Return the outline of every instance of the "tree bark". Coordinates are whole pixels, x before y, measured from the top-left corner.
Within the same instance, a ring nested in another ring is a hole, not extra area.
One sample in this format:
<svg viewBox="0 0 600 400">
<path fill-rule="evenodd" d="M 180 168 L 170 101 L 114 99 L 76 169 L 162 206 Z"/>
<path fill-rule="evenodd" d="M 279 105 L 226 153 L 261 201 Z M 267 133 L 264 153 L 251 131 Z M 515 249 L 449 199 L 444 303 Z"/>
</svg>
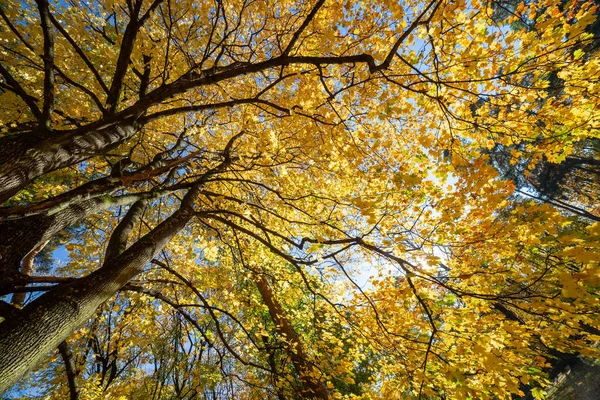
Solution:
<svg viewBox="0 0 600 400">
<path fill-rule="evenodd" d="M 82 131 L 56 132 L 52 134 L 40 134 L 32 133 L 7 136 L 0 138 L 0 204 L 9 199 L 36 178 L 49 172 L 78 163 L 94 155 L 103 154 L 117 146 L 133 136 L 137 131 L 133 123 L 122 123 L 95 130 L 86 129 Z"/>
<path fill-rule="evenodd" d="M 52 215 L 37 215 L 20 219 L 0 221 L 0 237 L 2 241 L 0 245 L 0 293 L 9 288 L 13 284 L 25 279 L 19 270 L 21 262 L 25 256 L 42 243 L 46 242 L 59 232 L 85 218 L 111 206 L 118 205 L 118 201 L 110 196 L 103 196 L 76 203 Z"/>
<path fill-rule="evenodd" d="M 165 247 L 172 237 L 176 235 L 194 215 L 192 205 L 200 190 L 199 187 L 193 187 L 188 193 L 182 202 L 181 208 L 134 244 L 119 256 L 113 258 L 99 269 L 91 274 L 48 292 L 25 307 L 15 319 L 0 324 L 0 393 L 6 391 L 14 384 L 30 369 L 42 360 L 45 355 L 57 347 L 75 329 L 91 317 L 97 308 L 114 294 L 130 280 L 142 271 L 157 253 Z"/>
<path fill-rule="evenodd" d="M 118 225 L 114 230 L 109 240 L 105 254 L 104 261 L 109 261 L 113 258 L 118 256 L 126 250 L 127 244 L 131 231 L 141 218 L 146 206 L 146 200 L 139 200 L 131 206 L 126 214 Z"/>
<path fill-rule="evenodd" d="M 42 243 L 46 242 L 59 232 L 68 227 L 73 225 L 91 215 L 97 213 L 110 207 L 128 204 L 140 200 L 158 198 L 173 192 L 169 189 L 115 197 L 105 195 L 74 203 L 52 214 L 42 214 L 16 219 L 0 220 L 0 236 L 3 240 L 0 244 L 0 295 L 7 293 L 16 284 L 27 284 L 27 278 L 19 269 L 23 258 Z"/>
</svg>

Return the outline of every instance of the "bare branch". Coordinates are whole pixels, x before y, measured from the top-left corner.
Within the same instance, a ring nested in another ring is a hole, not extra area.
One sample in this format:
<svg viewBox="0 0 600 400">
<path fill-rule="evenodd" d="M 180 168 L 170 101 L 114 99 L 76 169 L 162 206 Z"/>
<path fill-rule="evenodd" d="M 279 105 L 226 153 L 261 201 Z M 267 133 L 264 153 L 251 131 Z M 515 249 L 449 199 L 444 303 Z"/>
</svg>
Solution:
<svg viewBox="0 0 600 400">
<path fill-rule="evenodd" d="M 51 119 L 51 115 L 54 105 L 54 70 L 53 66 L 54 62 L 54 49 L 53 36 L 51 29 L 49 6 L 48 0 L 36 0 L 37 2 L 40 15 L 40 19 L 44 40 L 44 52 L 43 56 L 44 66 L 44 101 L 41 119 L 41 125 L 46 129 L 50 129 Z"/>
<path fill-rule="evenodd" d="M 27 105 L 36 119 L 40 122 L 42 119 L 42 113 L 35 102 L 36 99 L 25 92 L 25 91 L 20 85 L 12 76 L 5 67 L 0 64 L 0 73 L 10 87 L 12 91 L 18 95 Z"/>
<path fill-rule="evenodd" d="M 62 26 L 56 18 L 50 13 L 50 19 L 53 24 L 71 45 L 75 51 L 80 57 L 88 67 L 96 79 L 99 84 L 106 93 L 110 91 L 101 77 L 98 71 L 93 64 L 85 54 L 81 48 L 73 39 L 69 34 Z"/>
<path fill-rule="evenodd" d="M 288 56 L 298 40 L 303 31 L 305 30 L 308 25 L 314 18 L 316 14 L 325 2 L 325 0 L 319 0 L 315 5 L 303 22 L 301 26 L 296 31 L 293 36 L 285 50 L 283 52 L 281 56 Z"/>
<path fill-rule="evenodd" d="M 79 400 L 79 393 L 76 382 L 76 367 L 69 348 L 67 343 L 68 342 L 64 341 L 59 344 L 58 349 L 65 366 L 70 395 L 70 400 Z"/>
<path fill-rule="evenodd" d="M 375 68 L 379 70 L 387 69 L 391 63 L 394 56 L 398 50 L 400 46 L 413 31 L 420 25 L 424 24 L 425 22 L 423 19 L 425 15 L 434 4 L 435 6 L 428 19 L 430 21 L 437 9 L 441 5 L 442 1 L 440 0 L 433 0 L 427 5 L 419 15 L 411 24 L 402 34 L 398 39 L 386 57 L 386 58 L 380 65 Z"/>
</svg>

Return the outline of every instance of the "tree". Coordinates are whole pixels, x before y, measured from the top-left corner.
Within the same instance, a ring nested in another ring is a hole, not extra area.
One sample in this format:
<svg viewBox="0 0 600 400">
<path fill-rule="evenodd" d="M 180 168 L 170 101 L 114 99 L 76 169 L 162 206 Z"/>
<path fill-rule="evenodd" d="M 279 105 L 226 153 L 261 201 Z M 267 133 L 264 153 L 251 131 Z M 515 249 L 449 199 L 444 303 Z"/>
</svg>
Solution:
<svg viewBox="0 0 600 400">
<path fill-rule="evenodd" d="M 572 138 L 570 145 L 573 149 L 567 157 L 557 162 L 549 162 L 545 157 L 531 159 L 528 155 L 526 143 L 497 143 L 489 152 L 491 160 L 505 178 L 514 180 L 520 194 L 551 203 L 555 206 L 567 211 L 600 222 L 595 201 L 598 190 L 598 173 L 597 138 Z M 585 28 L 585 32 L 591 35 L 590 40 L 581 42 L 570 50 L 572 57 L 596 57 L 600 35 L 600 20 L 596 20 Z M 546 96 L 540 96 L 538 102 L 548 101 L 553 102 L 559 101 L 565 89 L 564 79 L 560 76 L 561 67 L 544 77 L 547 81 Z M 495 12 L 495 20 L 508 22 L 520 3 L 512 1 L 502 2 L 491 2 Z M 539 11 L 520 18 L 517 25 L 521 29 L 525 26 L 532 31 L 536 30 L 535 22 Z M 568 16 L 572 13 L 568 2 L 559 3 L 558 11 Z M 598 7 L 594 11 L 598 16 Z M 569 101 L 568 97 L 563 101 Z"/>
<path fill-rule="evenodd" d="M 45 363 L 46 385 L 55 385 L 62 373 L 71 397 L 104 391 L 115 396 L 236 397 L 323 398 L 342 396 L 501 398 L 520 391 L 519 384 L 543 385 L 548 354 L 554 350 L 596 356 L 598 267 L 597 244 L 599 226 L 561 214 L 552 205 L 515 201 L 513 183 L 499 178 L 487 153 L 498 144 L 523 146 L 529 159 L 561 164 L 575 153 L 573 143 L 598 137 L 598 59 L 577 52 L 595 39 L 585 29 L 594 20 L 595 4 L 580 2 L 566 14 L 559 0 L 519 4 L 509 18 L 535 24 L 536 29 L 504 30 L 486 2 L 409 1 L 362 5 L 336 2 L 182 1 L 39 2 L 0 5 L 2 128 L 0 140 L 0 259 L 2 295 L 14 295 L 2 307 L 4 320 L 0 325 L 0 390 L 7 390 L 59 346 L 62 362 Z M 51 266 L 45 276 L 35 272 L 31 262 L 47 245 L 67 251 L 66 264 Z M 544 100 L 549 75 L 558 70 L 564 86 L 552 103 Z M 527 313 L 527 318 L 510 318 L 517 312 Z"/>
</svg>

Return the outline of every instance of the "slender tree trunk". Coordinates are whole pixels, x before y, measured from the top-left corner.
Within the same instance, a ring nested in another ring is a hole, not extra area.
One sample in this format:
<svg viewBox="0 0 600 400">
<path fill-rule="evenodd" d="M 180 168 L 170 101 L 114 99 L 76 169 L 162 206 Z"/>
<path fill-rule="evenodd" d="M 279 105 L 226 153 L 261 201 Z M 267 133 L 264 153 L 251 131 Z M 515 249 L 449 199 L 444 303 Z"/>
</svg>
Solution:
<svg viewBox="0 0 600 400">
<path fill-rule="evenodd" d="M 63 341 L 58 347 L 58 349 L 65 366 L 69 389 L 70 396 L 70 400 L 79 400 L 79 392 L 76 381 L 77 374 L 75 364 L 73 361 L 72 355 L 70 351 L 66 341 Z"/>
<path fill-rule="evenodd" d="M 199 192 L 199 188 L 192 188 L 181 203 L 183 207 L 139 240 L 123 253 L 104 264 L 101 268 L 87 276 L 48 292 L 25 307 L 15 319 L 0 324 L 0 393 L 6 391 L 14 384 L 30 369 L 42 360 L 45 355 L 57 347 L 74 330 L 91 317 L 99 306 L 113 295 L 130 280 L 142 271 L 157 253 L 164 248 L 171 238 L 178 233 L 193 216 L 192 203 Z"/>
<path fill-rule="evenodd" d="M 267 306 L 271 317 L 279 334 L 283 336 L 288 344 L 286 349 L 297 373 L 298 373 L 302 387 L 302 397 L 310 399 L 328 399 L 328 391 L 326 385 L 320 380 L 316 378 L 318 372 L 307 358 L 303 344 L 299 336 L 286 316 L 281 304 L 277 300 L 266 278 L 262 275 L 256 275 L 255 281 L 264 302 Z"/>
<path fill-rule="evenodd" d="M 0 204 L 9 199 L 36 178 L 46 173 L 78 163 L 94 155 L 103 154 L 119 145 L 131 137 L 136 133 L 135 125 L 128 123 L 113 125 L 103 129 L 83 132 L 71 131 L 61 135 L 57 133 L 50 137 L 43 137 L 34 133 L 9 136 L 0 138 Z"/>
</svg>

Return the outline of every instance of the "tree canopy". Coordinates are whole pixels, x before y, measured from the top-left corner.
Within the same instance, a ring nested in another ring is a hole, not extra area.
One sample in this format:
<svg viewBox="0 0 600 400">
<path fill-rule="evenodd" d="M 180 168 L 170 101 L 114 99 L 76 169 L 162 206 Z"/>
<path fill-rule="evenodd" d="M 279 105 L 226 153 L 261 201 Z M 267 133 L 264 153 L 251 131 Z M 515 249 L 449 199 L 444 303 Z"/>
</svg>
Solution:
<svg viewBox="0 0 600 400">
<path fill-rule="evenodd" d="M 599 358 L 600 216 L 598 205 L 600 117 L 600 59 L 597 55 L 597 2 L 576 0 L 488 1 L 415 0 L 359 2 L 344 1 L 194 0 L 0 1 L 0 296 L 0 392 L 53 398 L 194 399 L 256 398 L 385 399 L 506 399 L 527 393 L 541 399 L 554 361 L 576 355 Z"/>
</svg>

